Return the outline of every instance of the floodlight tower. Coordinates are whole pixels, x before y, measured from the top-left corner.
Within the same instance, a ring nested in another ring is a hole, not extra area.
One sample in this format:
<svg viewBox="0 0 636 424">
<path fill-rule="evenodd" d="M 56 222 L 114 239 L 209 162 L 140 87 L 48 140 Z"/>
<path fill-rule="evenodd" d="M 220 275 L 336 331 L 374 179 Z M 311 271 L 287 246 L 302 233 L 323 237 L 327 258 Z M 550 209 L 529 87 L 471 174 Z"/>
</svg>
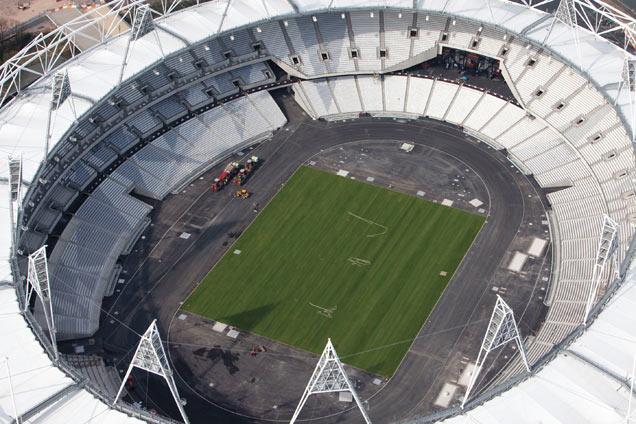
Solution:
<svg viewBox="0 0 636 424">
<path fill-rule="evenodd" d="M 22 173 L 22 157 L 21 155 L 16 158 L 9 156 L 8 160 L 10 192 L 9 194 L 10 228 L 12 239 L 12 254 L 14 254 L 17 248 L 18 231 L 17 220 L 20 214 L 19 213 L 21 207 Z"/>
<path fill-rule="evenodd" d="M 152 10 L 148 4 L 142 4 L 135 9 L 130 36 L 127 42 L 120 71 L 119 80 L 120 84 L 123 81 L 125 69 L 128 63 L 128 59 L 136 41 L 147 34 L 153 32 L 163 58 L 164 55 L 160 40 L 157 34 L 154 20 L 152 14 Z"/>
<path fill-rule="evenodd" d="M 515 320 L 513 311 L 501 297 L 497 294 L 497 300 L 485 335 L 471 377 L 461 404 L 461 408 L 463 408 L 471 393 L 477 380 L 479 374 L 489 353 L 501 346 L 511 341 L 516 343 L 524 364 L 528 372 L 530 371 L 520 333 Z"/>
<path fill-rule="evenodd" d="M 613 265 L 615 273 L 620 273 L 617 249 L 619 240 L 618 233 L 618 224 L 607 215 L 603 215 L 603 220 L 602 227 L 597 250 L 592 279 L 588 294 L 583 322 L 584 326 L 586 324 L 590 313 L 595 303 L 600 284 L 607 262 L 611 261 Z"/>
<path fill-rule="evenodd" d="M 32 253 L 28 258 L 28 270 L 25 294 L 25 301 L 23 307 L 23 312 L 28 310 L 33 292 L 35 291 L 39 298 L 42 306 L 45 319 L 48 330 L 55 360 L 57 361 L 58 357 L 58 353 L 56 339 L 56 332 L 50 293 L 49 276 L 47 259 L 46 254 L 46 244 Z"/>
<path fill-rule="evenodd" d="M 312 375 L 290 422 L 292 424 L 296 421 L 309 396 L 313 394 L 325 393 L 350 392 L 366 423 L 367 424 L 372 424 L 369 417 L 355 390 L 345 372 L 341 362 L 330 339 L 329 338 L 327 344 Z"/>
<path fill-rule="evenodd" d="M 630 114 L 629 119 L 632 128 L 630 134 L 632 143 L 636 140 L 636 107 L 635 103 L 636 89 L 636 61 L 626 49 L 625 53 L 622 74 L 622 80 L 614 104 L 616 107 L 620 96 L 626 90 L 628 101 Z M 626 47 L 627 45 L 627 36 L 626 38 Z"/>
<path fill-rule="evenodd" d="M 156 323 L 155 318 L 142 336 L 131 362 L 121 384 L 113 403 L 116 404 L 119 399 L 125 384 L 133 368 L 139 368 L 151 373 L 161 376 L 167 383 L 185 424 L 190 424 L 184 409 L 174 380 L 172 371 L 170 367 L 167 359 Z"/>
<path fill-rule="evenodd" d="M 45 150 L 45 155 L 48 155 L 51 135 L 51 128 L 54 124 L 54 115 L 66 100 L 69 99 L 71 108 L 75 119 L 77 120 L 77 114 L 74 102 L 72 96 L 71 87 L 68 72 L 65 70 L 58 72 L 53 76 L 51 86 L 52 94 L 50 106 L 47 119 Z"/>
<path fill-rule="evenodd" d="M 582 67 L 581 53 L 578 33 L 579 27 L 577 23 L 577 16 L 575 0 L 561 0 L 554 14 L 549 30 L 544 39 L 543 44 L 544 46 L 546 44 L 554 28 L 555 23 L 558 21 L 568 26 L 573 36 L 579 67 Z"/>
</svg>

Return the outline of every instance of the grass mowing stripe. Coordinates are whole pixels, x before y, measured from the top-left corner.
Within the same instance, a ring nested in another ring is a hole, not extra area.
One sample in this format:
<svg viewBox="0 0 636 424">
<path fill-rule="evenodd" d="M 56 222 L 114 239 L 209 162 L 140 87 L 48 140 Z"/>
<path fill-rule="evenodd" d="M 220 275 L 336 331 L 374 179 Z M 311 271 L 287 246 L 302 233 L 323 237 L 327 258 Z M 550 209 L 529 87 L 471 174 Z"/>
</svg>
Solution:
<svg viewBox="0 0 636 424">
<path fill-rule="evenodd" d="M 415 337 L 483 224 L 483 217 L 361 182 L 354 181 L 312 168 L 301 167 L 185 302 L 183 309 L 319 354 L 328 336 L 332 338 L 340 356 L 349 356 L 347 363 L 384 376 L 392 375 L 410 345 L 401 344 L 357 355 L 355 354 Z M 242 251 L 240 255 L 233 255 L 234 248 Z"/>
</svg>

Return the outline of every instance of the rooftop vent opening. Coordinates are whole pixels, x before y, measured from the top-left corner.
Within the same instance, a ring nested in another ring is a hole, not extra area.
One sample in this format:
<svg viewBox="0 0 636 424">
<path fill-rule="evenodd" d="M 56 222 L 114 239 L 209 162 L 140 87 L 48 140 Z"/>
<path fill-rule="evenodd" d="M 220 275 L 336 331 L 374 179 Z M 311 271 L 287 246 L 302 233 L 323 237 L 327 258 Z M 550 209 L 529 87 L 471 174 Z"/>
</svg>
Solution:
<svg viewBox="0 0 636 424">
<path fill-rule="evenodd" d="M 629 175 L 629 171 L 627 170 L 621 170 L 623 171 L 619 171 L 614 174 L 614 178 L 618 180 L 622 179 L 628 176 Z"/>
<path fill-rule="evenodd" d="M 410 28 L 409 31 L 409 37 L 412 38 L 417 38 L 418 36 L 418 28 Z"/>
<path fill-rule="evenodd" d="M 603 136 L 602 133 L 598 133 L 590 137 L 589 141 L 593 144 L 601 140 Z"/>
<path fill-rule="evenodd" d="M 535 89 L 534 96 L 536 97 L 540 97 L 545 93 L 544 89 L 540 88 L 539 87 L 536 91 Z"/>
<path fill-rule="evenodd" d="M 293 65 L 297 66 L 301 64 L 300 57 L 296 55 L 294 55 L 290 57 L 293 64 Z"/>
<path fill-rule="evenodd" d="M 441 36 L 441 40 L 442 42 L 446 42 L 448 39 L 448 34 L 447 32 L 443 32 Z"/>
<path fill-rule="evenodd" d="M 633 199 L 635 196 L 636 198 L 636 192 L 633 191 L 635 190 L 629 190 L 631 191 L 624 192 L 622 195 L 623 199 Z"/>
<path fill-rule="evenodd" d="M 350 51 L 350 57 L 353 59 L 358 59 L 359 57 L 359 50 L 356 48 L 352 48 Z"/>
<path fill-rule="evenodd" d="M 319 53 L 322 61 L 326 61 L 329 60 L 329 56 L 328 52 L 323 51 Z"/>
<path fill-rule="evenodd" d="M 382 48 L 380 49 L 379 50 L 379 57 L 382 59 L 387 57 L 387 50 L 386 48 Z"/>
</svg>

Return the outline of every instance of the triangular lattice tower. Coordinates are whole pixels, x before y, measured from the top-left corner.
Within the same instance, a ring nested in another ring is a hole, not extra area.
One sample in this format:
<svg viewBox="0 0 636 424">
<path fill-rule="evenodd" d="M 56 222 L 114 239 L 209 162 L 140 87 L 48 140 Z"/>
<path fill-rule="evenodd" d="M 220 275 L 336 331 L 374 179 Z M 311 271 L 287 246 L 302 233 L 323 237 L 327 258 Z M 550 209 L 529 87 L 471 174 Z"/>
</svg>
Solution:
<svg viewBox="0 0 636 424">
<path fill-rule="evenodd" d="M 71 95 L 71 89 L 69 77 L 66 70 L 62 72 L 58 72 L 53 76 L 52 85 L 52 109 L 58 109 Z"/>
<path fill-rule="evenodd" d="M 636 60 L 632 58 L 632 55 L 626 51 L 625 54 L 620 87 L 616 96 L 615 106 L 622 92 L 627 92 L 630 115 L 629 120 L 632 125 L 631 137 L 632 141 L 636 140 L 636 107 L 635 103 L 636 89 Z"/>
<path fill-rule="evenodd" d="M 341 392 L 350 392 L 364 419 L 367 424 L 371 423 L 367 413 L 344 370 L 342 364 L 329 338 L 327 344 L 312 375 L 299 403 L 290 422 L 292 424 L 296 421 L 309 396 L 313 394 Z"/>
<path fill-rule="evenodd" d="M 167 383 L 185 424 L 190 424 L 179 396 L 172 372 L 169 365 L 155 320 L 153 321 L 141 338 L 132 360 L 124 377 L 113 404 L 118 401 L 124 387 L 133 368 L 139 368 L 163 377 Z"/>
<path fill-rule="evenodd" d="M 554 28 L 554 26 L 557 21 L 561 22 L 569 27 L 574 39 L 575 48 L 577 53 L 578 63 L 579 67 L 581 67 L 581 55 L 578 31 L 579 27 L 577 23 L 577 15 L 575 3 L 575 0 L 561 0 L 556 10 L 548 32 L 543 42 L 544 46 L 546 44 Z"/>
<path fill-rule="evenodd" d="M 46 131 L 46 143 L 45 148 L 47 154 L 49 151 L 49 146 L 52 129 L 53 128 L 57 111 L 68 98 L 70 107 L 75 119 L 77 119 L 77 112 L 73 101 L 70 82 L 67 70 L 63 71 L 60 71 L 54 74 L 51 83 L 51 101 L 49 110 Z"/>
<path fill-rule="evenodd" d="M 123 81 L 124 74 L 128 61 L 128 59 L 133 52 L 131 51 L 134 47 L 135 42 L 147 34 L 154 33 L 156 41 L 162 56 L 164 55 L 160 40 L 157 34 L 154 19 L 152 14 L 152 10 L 148 4 L 142 4 L 135 9 L 135 13 L 132 22 L 132 26 L 130 34 L 123 57 L 123 61 L 120 69 L 119 82 Z"/>
<path fill-rule="evenodd" d="M 613 263 L 615 273 L 619 273 L 619 264 L 617 251 L 618 243 L 618 224 L 608 216 L 604 214 L 603 221 L 594 267 L 593 276 L 589 290 L 586 305 L 584 320 L 585 325 L 590 313 L 596 302 L 600 284 L 607 262 L 611 260 Z"/>
<path fill-rule="evenodd" d="M 21 193 L 22 189 L 22 157 L 21 155 L 16 158 L 9 156 L 8 160 L 10 192 L 9 206 L 11 226 L 12 246 L 12 251 L 14 254 L 17 250 L 18 229 L 17 220 L 19 213 L 22 197 Z"/>
<path fill-rule="evenodd" d="M 497 300 L 484 338 L 481 346 L 480 351 L 461 405 L 463 408 L 473 389 L 479 374 L 489 353 L 501 346 L 511 341 L 515 341 L 525 366 L 528 371 L 530 371 L 520 334 L 512 310 L 500 296 L 497 296 Z"/>
<path fill-rule="evenodd" d="M 28 256 L 28 270 L 25 297 L 24 310 L 26 311 L 29 306 L 33 292 L 37 293 L 43 308 L 45 320 L 49 333 L 54 356 L 57 361 L 58 355 L 56 340 L 56 332 L 50 295 L 48 265 L 46 255 L 46 244 Z"/>
</svg>

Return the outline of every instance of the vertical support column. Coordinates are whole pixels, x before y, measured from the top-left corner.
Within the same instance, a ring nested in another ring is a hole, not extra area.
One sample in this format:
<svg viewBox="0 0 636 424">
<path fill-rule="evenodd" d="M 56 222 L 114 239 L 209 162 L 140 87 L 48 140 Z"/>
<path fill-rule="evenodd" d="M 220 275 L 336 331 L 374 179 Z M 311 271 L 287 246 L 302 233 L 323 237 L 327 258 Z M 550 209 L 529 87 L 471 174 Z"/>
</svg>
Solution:
<svg viewBox="0 0 636 424">
<path fill-rule="evenodd" d="M 553 30 L 555 24 L 558 20 L 569 27 L 574 39 L 575 49 L 576 49 L 579 68 L 582 68 L 582 60 L 579 40 L 577 19 L 576 15 L 575 0 L 561 0 L 555 12 L 548 32 L 542 44 L 545 46 Z"/>
<path fill-rule="evenodd" d="M 16 424 L 21 424 L 22 420 L 18 413 L 17 407 L 15 399 L 15 394 L 13 388 L 12 377 L 9 362 L 9 358 L 6 356 L 5 361 L 7 376 L 9 384 L 9 388 L 12 404 L 14 415 L 14 419 Z"/>
</svg>

